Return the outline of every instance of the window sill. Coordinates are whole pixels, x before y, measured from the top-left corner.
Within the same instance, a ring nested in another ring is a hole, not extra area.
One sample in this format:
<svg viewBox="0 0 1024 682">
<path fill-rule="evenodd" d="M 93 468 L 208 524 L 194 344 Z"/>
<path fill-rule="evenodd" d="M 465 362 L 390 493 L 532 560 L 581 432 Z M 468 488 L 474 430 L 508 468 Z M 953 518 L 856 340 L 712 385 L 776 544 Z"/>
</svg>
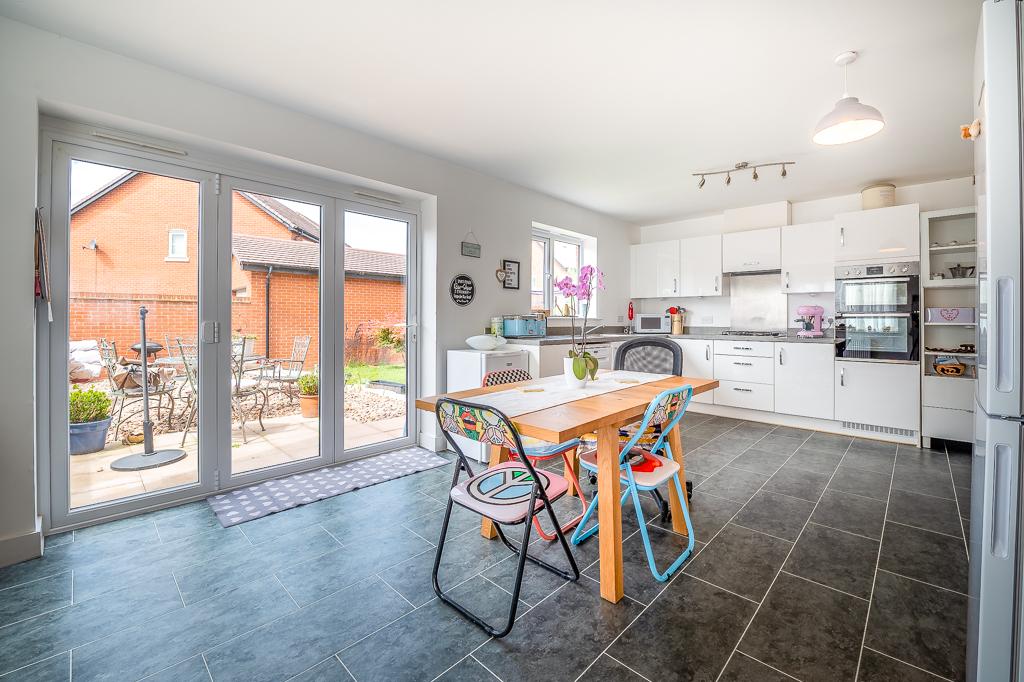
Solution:
<svg viewBox="0 0 1024 682">
<path fill-rule="evenodd" d="M 177 257 L 169 256 L 164 258 L 165 262 L 189 262 L 190 259 L 187 257 Z"/>
</svg>

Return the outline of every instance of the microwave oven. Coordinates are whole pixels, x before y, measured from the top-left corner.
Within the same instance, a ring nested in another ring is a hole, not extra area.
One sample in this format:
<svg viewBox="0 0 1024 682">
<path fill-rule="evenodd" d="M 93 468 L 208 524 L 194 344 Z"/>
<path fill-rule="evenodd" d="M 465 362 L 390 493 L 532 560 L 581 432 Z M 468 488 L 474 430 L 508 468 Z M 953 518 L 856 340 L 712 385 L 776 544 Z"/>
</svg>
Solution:
<svg viewBox="0 0 1024 682">
<path fill-rule="evenodd" d="M 646 314 L 640 313 L 635 316 L 633 322 L 633 329 L 634 333 L 663 334 L 669 334 L 671 330 L 671 316 L 668 314 Z"/>
</svg>

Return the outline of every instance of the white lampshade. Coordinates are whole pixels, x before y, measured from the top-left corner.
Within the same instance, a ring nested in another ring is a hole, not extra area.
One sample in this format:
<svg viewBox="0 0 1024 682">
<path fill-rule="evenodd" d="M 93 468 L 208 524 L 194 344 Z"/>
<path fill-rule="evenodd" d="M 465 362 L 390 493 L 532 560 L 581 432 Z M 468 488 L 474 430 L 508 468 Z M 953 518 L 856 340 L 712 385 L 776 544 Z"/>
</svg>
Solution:
<svg viewBox="0 0 1024 682">
<path fill-rule="evenodd" d="M 839 145 L 864 139 L 881 131 L 885 124 L 884 119 L 879 111 L 875 108 L 859 102 L 858 98 L 847 96 L 839 100 L 833 110 L 819 121 L 812 139 L 814 143 L 822 145 Z"/>
</svg>

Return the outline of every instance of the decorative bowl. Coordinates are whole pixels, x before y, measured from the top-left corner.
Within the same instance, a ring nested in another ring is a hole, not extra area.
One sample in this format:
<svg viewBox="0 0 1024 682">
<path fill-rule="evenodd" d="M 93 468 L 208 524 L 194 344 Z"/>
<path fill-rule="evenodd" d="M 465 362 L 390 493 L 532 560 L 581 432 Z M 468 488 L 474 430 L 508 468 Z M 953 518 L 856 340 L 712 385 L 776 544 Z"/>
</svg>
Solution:
<svg viewBox="0 0 1024 682">
<path fill-rule="evenodd" d="M 466 342 L 472 349 L 485 351 L 493 350 L 506 344 L 508 342 L 504 337 L 486 334 L 484 335 L 479 335 L 467 338 Z"/>
</svg>

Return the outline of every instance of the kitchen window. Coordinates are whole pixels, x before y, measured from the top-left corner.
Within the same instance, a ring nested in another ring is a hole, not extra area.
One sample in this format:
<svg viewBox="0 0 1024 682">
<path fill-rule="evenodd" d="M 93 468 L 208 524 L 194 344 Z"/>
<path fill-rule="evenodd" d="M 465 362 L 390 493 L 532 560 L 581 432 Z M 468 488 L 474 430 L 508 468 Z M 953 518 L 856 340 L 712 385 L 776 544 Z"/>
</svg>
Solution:
<svg viewBox="0 0 1024 682">
<path fill-rule="evenodd" d="M 542 310 L 550 310 L 553 315 L 559 316 L 568 300 L 554 290 L 553 283 L 567 276 L 577 279 L 581 266 L 584 249 L 583 239 L 564 234 L 534 228 L 531 244 L 531 309 L 535 311 Z"/>
<path fill-rule="evenodd" d="M 182 229 L 173 229 L 168 232 L 168 252 L 165 261 L 176 261 L 183 262 L 188 261 L 187 242 L 187 232 Z"/>
</svg>

